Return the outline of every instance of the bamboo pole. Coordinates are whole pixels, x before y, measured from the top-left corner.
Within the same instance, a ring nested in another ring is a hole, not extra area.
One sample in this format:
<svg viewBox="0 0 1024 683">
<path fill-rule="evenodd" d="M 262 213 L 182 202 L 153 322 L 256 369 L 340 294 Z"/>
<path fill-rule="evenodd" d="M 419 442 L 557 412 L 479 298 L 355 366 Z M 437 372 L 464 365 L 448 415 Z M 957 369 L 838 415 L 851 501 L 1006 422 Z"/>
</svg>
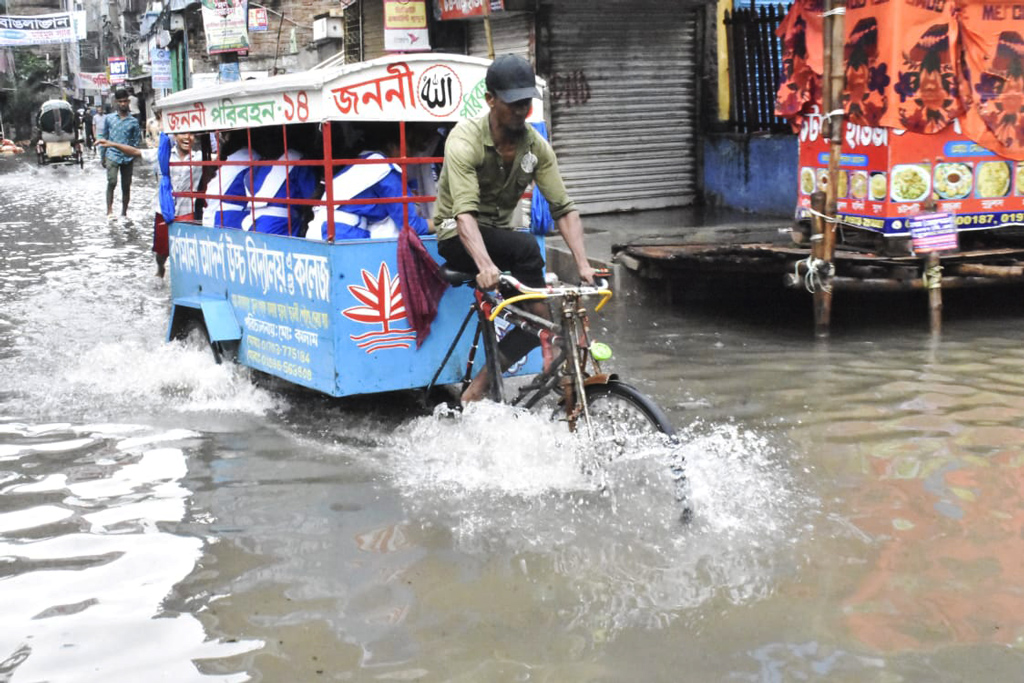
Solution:
<svg viewBox="0 0 1024 683">
<path fill-rule="evenodd" d="M 825 5 L 826 12 L 824 33 L 823 106 L 829 126 L 830 149 L 828 171 L 828 181 L 825 191 L 825 218 L 815 222 L 815 234 L 811 237 L 817 248 L 813 251 L 820 274 L 822 286 L 816 288 L 814 294 L 815 332 L 818 337 L 829 337 L 832 300 L 831 284 L 835 247 L 835 218 L 837 214 L 836 193 L 842 142 L 843 116 L 832 112 L 841 110 L 841 97 L 844 85 L 844 65 L 843 61 L 845 0 L 826 0 Z"/>
<path fill-rule="evenodd" d="M 932 334 L 937 335 L 941 333 L 942 319 L 942 283 L 940 255 L 936 250 L 928 253 L 925 261 L 923 278 L 927 286 L 929 297 L 929 311 L 930 327 Z"/>
<path fill-rule="evenodd" d="M 483 7 L 483 17 L 486 40 L 487 44 L 488 58 L 492 60 L 495 58 L 494 44 L 493 43 L 492 29 L 490 21 L 490 0 L 484 0 Z"/>
</svg>

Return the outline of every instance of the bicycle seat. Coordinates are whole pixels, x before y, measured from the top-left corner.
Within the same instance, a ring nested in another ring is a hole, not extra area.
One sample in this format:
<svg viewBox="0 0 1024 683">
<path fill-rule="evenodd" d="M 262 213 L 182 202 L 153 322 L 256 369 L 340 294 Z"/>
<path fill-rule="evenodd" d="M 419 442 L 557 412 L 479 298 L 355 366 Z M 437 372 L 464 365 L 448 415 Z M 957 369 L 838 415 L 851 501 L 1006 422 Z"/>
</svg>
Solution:
<svg viewBox="0 0 1024 683">
<path fill-rule="evenodd" d="M 460 286 L 473 283 L 477 275 L 469 273 L 453 270 L 444 264 L 440 266 L 439 275 L 446 281 L 453 286 Z"/>
</svg>

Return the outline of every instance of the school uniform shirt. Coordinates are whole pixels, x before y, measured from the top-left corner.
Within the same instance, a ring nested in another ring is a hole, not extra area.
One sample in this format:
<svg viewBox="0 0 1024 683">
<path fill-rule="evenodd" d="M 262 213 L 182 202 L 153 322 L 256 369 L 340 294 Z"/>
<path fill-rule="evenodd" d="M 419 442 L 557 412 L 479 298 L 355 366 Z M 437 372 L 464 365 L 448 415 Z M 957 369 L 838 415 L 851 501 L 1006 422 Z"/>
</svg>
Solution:
<svg viewBox="0 0 1024 683">
<path fill-rule="evenodd" d="M 204 227 L 220 227 L 241 229 L 243 220 L 249 212 L 248 202 L 244 200 L 237 201 L 209 198 L 202 219 Z M 206 188 L 206 194 L 243 197 L 247 195 L 250 167 L 243 165 L 225 165 L 218 168 L 217 173 Z M 250 161 L 248 149 L 243 148 L 232 153 L 224 160 L 229 161 Z M 261 156 L 254 151 L 251 160 L 260 160 Z"/>
<path fill-rule="evenodd" d="M 361 199 L 399 198 L 403 196 L 401 167 L 393 164 L 381 163 L 377 164 L 355 164 L 344 167 L 335 174 L 332 184 L 332 200 L 337 201 Z M 338 206 L 334 209 L 335 239 L 383 239 L 397 237 L 404 222 L 402 203 L 382 203 L 378 204 L 358 204 Z M 308 239 L 326 240 L 328 232 L 327 219 L 327 206 L 316 207 L 306 235 Z M 409 204 L 409 225 L 419 235 L 429 233 L 429 223 L 415 212 L 415 204 Z M 363 152 L 358 156 L 363 159 L 386 159 L 380 152 Z"/>
<path fill-rule="evenodd" d="M 292 166 L 286 171 L 286 166 L 261 166 L 256 168 L 251 186 L 246 182 L 246 194 L 250 197 L 267 199 L 252 199 L 253 211 L 246 212 L 242 222 L 242 229 L 272 234 L 289 235 L 289 205 L 266 200 L 272 198 L 310 199 L 316 188 L 316 178 L 311 166 Z M 290 207 L 291 221 L 291 235 L 300 233 L 302 207 L 294 204 Z M 301 155 L 293 150 L 289 150 L 277 160 L 301 160 Z"/>
</svg>

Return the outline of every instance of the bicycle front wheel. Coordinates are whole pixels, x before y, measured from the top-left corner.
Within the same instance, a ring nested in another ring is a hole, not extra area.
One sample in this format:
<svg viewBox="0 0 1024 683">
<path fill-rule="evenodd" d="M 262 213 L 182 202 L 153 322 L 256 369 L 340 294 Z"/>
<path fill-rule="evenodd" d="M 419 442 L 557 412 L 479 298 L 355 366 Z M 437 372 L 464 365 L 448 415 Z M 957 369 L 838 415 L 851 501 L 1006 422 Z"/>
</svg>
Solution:
<svg viewBox="0 0 1024 683">
<path fill-rule="evenodd" d="M 638 436 L 660 432 L 670 436 L 674 435 L 675 431 L 661 408 L 631 385 L 615 380 L 611 380 L 606 383 L 587 385 L 585 391 L 591 426 L 597 435 L 610 436 Z"/>
</svg>

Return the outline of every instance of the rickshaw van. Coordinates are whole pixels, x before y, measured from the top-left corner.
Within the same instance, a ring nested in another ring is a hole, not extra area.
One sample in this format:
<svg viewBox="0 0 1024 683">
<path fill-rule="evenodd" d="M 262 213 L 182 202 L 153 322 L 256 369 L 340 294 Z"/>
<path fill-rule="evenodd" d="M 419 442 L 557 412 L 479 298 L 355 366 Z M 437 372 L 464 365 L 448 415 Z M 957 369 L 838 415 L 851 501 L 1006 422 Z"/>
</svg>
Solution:
<svg viewBox="0 0 1024 683">
<path fill-rule="evenodd" d="M 452 347 L 474 296 L 470 287 L 447 288 L 440 300 L 428 335 L 419 339 L 408 314 L 410 292 L 399 271 L 400 239 L 337 239 L 334 207 L 370 203 L 402 203 L 407 231 L 410 212 L 418 212 L 430 221 L 437 172 L 443 160 L 443 135 L 460 120 L 485 115 L 485 73 L 491 61 L 467 56 L 431 53 L 394 55 L 344 66 L 326 63 L 306 72 L 222 84 L 173 93 L 158 102 L 166 134 L 194 133 L 203 161 L 173 163 L 203 177 L 196 192 L 174 193 L 194 199 L 244 202 L 253 215 L 262 201 L 289 207 L 287 235 L 206 225 L 196 216 L 174 220 L 169 226 L 169 271 L 172 308 L 167 333 L 168 340 L 200 334 L 218 358 L 226 356 L 259 371 L 334 397 L 427 387 L 461 380 L 473 340 L 466 334 Z M 403 196 L 389 200 L 335 199 L 331 180 L 343 167 L 386 162 L 401 170 Z M 318 177 L 318 197 L 255 197 L 251 176 L 264 166 L 293 168 L 308 165 Z M 355 152 L 363 128 L 393 124 L 399 136 L 399 156 L 378 160 L 362 158 Z M 303 157 L 252 160 L 254 144 L 269 131 L 281 137 L 284 149 L 302 148 Z M 244 165 L 249 178 L 245 196 L 225 194 L 214 177 L 219 167 Z M 326 240 L 305 239 L 303 221 L 293 221 L 291 206 L 308 212 L 326 206 Z M 250 161 L 227 161 L 217 158 L 216 145 L 225 135 L 246 137 Z M 529 375 L 540 371 L 540 353 L 535 351 L 509 372 Z M 543 99 L 535 99 L 528 121 L 541 129 L 544 119 Z M 433 261 L 441 263 L 433 233 L 418 237 Z M 525 230 L 531 214 L 528 191 L 515 215 Z M 411 149 L 424 139 L 442 142 L 427 150 Z M 547 85 L 539 77 L 536 83 L 543 97 Z"/>
<path fill-rule="evenodd" d="M 39 166 L 57 163 L 84 165 L 81 141 L 78 136 L 77 120 L 71 104 L 65 100 L 46 100 L 41 106 L 37 119 L 39 134 L 36 150 Z"/>
</svg>

